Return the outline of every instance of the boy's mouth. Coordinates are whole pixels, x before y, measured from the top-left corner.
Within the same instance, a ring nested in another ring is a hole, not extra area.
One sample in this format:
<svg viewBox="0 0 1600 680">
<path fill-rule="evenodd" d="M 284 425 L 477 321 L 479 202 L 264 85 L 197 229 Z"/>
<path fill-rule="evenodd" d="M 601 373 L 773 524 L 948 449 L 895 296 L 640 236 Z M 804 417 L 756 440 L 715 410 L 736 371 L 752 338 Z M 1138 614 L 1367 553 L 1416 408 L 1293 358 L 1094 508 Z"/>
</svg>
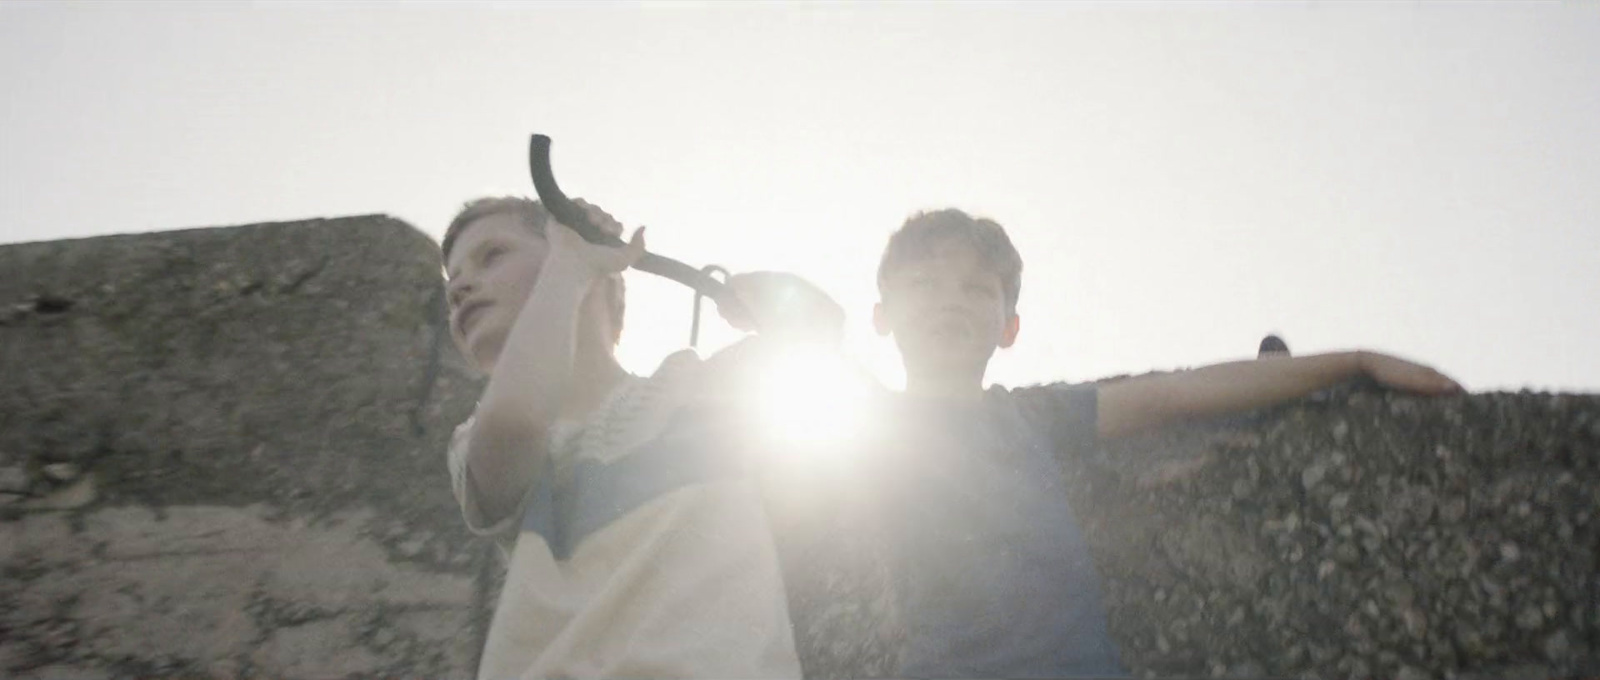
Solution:
<svg viewBox="0 0 1600 680">
<path fill-rule="evenodd" d="M 473 325 L 491 305 L 489 301 L 475 300 L 467 303 L 457 310 L 457 326 L 462 336 L 465 337 Z"/>
</svg>

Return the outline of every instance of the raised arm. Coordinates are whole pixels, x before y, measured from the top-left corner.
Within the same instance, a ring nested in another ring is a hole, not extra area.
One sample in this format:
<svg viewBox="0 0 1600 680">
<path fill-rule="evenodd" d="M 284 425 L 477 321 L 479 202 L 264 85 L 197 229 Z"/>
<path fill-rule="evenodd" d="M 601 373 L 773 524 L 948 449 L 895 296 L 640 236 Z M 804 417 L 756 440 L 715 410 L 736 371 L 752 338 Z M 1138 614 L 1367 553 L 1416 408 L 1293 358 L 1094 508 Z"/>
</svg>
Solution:
<svg viewBox="0 0 1600 680">
<path fill-rule="evenodd" d="M 498 518 L 513 512 L 549 454 L 549 431 L 567 400 L 571 398 L 582 308 L 591 286 L 608 275 L 622 271 L 645 250 L 639 231 L 626 248 L 593 245 L 582 240 L 570 228 L 550 220 L 545 231 L 551 247 L 534 286 L 510 331 L 476 410 L 466 455 L 468 476 L 479 497 L 479 506 L 486 518 Z"/>
<path fill-rule="evenodd" d="M 1102 439 L 1131 434 L 1186 419 L 1245 411 L 1294 399 L 1363 375 L 1393 388 L 1421 394 L 1440 395 L 1461 391 L 1460 384 L 1431 368 L 1381 353 L 1358 351 L 1293 357 L 1271 358 L 1223 363 L 1181 372 L 1133 378 L 1104 385 L 1099 390 L 1097 432 Z"/>
</svg>

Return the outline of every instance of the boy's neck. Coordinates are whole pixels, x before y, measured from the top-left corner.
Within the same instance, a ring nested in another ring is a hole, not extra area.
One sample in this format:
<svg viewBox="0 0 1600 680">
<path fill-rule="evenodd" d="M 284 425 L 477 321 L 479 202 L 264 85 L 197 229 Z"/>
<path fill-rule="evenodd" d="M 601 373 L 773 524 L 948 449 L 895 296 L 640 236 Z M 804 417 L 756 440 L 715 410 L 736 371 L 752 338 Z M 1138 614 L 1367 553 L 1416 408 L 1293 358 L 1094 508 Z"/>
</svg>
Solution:
<svg viewBox="0 0 1600 680">
<path fill-rule="evenodd" d="M 949 400 L 975 401 L 981 398 L 983 391 L 982 387 L 983 367 L 979 367 L 976 371 L 924 370 L 915 370 L 908 366 L 906 373 L 906 393 L 915 397 Z"/>
</svg>

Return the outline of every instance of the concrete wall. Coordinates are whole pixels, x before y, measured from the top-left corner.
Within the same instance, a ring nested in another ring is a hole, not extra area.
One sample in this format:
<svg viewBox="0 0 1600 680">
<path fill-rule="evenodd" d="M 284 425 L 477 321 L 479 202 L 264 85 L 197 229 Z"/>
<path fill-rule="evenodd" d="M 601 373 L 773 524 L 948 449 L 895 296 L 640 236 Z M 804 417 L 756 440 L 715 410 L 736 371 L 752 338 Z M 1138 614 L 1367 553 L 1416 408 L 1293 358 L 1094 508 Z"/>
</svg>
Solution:
<svg viewBox="0 0 1600 680">
<path fill-rule="evenodd" d="M 421 232 L 382 216 L 0 246 L 0 606 L 0 675 L 13 678 L 176 676 L 323 678 L 348 675 L 467 676 L 477 652 L 474 578 L 486 565 L 487 552 L 462 532 L 440 453 L 450 429 L 471 406 L 476 388 L 440 334 L 441 290 L 436 246 Z"/>
<path fill-rule="evenodd" d="M 1154 674 L 1323 677 L 1550 677 L 1600 671 L 1600 396 L 1495 393 L 1428 400 L 1356 387 L 1236 420 L 1118 444 L 1100 451 L 1074 478 L 1075 501 L 1108 584 L 1113 630 L 1133 668 Z"/>
<path fill-rule="evenodd" d="M 490 548 L 463 533 L 441 456 L 448 431 L 468 413 L 480 385 L 463 368 L 444 334 L 437 246 L 413 228 L 383 216 L 0 246 L 0 675 L 16 678 L 175 676 L 321 678 L 352 676 L 463 677 L 470 674 L 499 576 Z M 1354 387 L 1247 417 L 1118 444 L 1072 464 L 1073 500 L 1107 581 L 1113 630 L 1139 675 L 1466 677 L 1600 672 L 1600 396 L 1488 394 L 1427 401 Z M 836 574 L 874 574 L 858 546 L 796 582 L 792 598 L 809 670 L 834 677 L 880 673 L 896 637 L 877 582 L 840 583 Z"/>
</svg>

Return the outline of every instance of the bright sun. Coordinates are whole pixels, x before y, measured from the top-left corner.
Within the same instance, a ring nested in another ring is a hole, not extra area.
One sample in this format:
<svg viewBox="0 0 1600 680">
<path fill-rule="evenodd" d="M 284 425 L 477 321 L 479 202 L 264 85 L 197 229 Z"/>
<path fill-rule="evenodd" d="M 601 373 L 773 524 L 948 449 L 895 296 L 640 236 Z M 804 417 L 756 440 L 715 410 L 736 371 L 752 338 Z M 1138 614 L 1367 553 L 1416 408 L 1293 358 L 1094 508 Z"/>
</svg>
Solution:
<svg viewBox="0 0 1600 680">
<path fill-rule="evenodd" d="M 835 351 L 819 348 L 796 347 L 785 350 L 766 361 L 760 371 L 756 390 L 754 422 L 760 430 L 761 439 L 773 454 L 788 458 L 786 462 L 825 465 L 836 464 L 859 448 L 875 420 L 872 414 L 875 403 L 871 381 Z"/>
</svg>

